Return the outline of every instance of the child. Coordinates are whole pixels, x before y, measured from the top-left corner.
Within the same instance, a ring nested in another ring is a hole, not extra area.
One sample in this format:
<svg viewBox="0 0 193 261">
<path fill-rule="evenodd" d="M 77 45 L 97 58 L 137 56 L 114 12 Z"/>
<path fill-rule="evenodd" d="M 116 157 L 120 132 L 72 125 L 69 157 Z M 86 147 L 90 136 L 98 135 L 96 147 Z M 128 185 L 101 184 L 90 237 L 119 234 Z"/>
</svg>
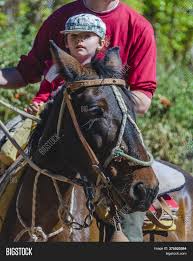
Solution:
<svg viewBox="0 0 193 261">
<path fill-rule="evenodd" d="M 106 26 L 102 20 L 98 17 L 91 14 L 81 14 L 70 17 L 65 24 L 65 30 L 60 33 L 64 33 L 64 39 L 66 48 L 68 48 L 70 54 L 79 61 L 83 65 L 90 63 L 92 59 L 103 47 L 105 42 Z M 45 61 L 46 68 L 44 72 L 44 79 L 41 83 L 39 91 L 33 99 L 27 110 L 30 114 L 36 114 L 39 110 L 43 103 L 47 102 L 52 95 L 52 94 L 59 86 L 63 85 L 65 81 L 61 77 L 56 74 L 56 68 L 53 64 L 51 60 L 47 60 L 49 61 Z"/>
</svg>

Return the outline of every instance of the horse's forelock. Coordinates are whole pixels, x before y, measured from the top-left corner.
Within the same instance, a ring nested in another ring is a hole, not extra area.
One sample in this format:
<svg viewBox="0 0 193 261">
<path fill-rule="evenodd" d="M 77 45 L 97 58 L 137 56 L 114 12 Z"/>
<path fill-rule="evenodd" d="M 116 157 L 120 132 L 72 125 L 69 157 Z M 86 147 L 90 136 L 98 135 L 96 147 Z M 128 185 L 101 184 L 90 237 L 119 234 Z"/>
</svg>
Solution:
<svg viewBox="0 0 193 261">
<path fill-rule="evenodd" d="M 97 73 L 100 78 L 108 78 L 123 79 L 123 71 L 121 68 L 118 70 L 113 69 L 112 67 L 106 66 L 103 60 L 94 59 L 91 64 L 93 68 Z M 126 102 L 129 107 L 131 110 L 132 114 L 134 117 L 135 119 L 135 114 L 134 109 L 135 101 L 134 96 L 129 90 L 127 85 L 125 88 L 122 88 L 124 94 L 125 94 L 127 102 L 126 100 Z"/>
</svg>

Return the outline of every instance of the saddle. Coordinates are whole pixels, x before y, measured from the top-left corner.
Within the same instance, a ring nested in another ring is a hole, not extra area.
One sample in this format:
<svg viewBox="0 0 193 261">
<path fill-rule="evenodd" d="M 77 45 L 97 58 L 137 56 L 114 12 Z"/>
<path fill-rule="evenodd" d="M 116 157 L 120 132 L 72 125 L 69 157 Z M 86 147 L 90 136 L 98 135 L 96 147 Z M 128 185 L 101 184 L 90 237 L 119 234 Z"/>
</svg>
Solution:
<svg viewBox="0 0 193 261">
<path fill-rule="evenodd" d="M 21 177 L 25 167 L 27 163 L 22 156 L 18 156 L 18 151 L 13 145 L 6 137 L 2 131 L 0 131 L 0 232 L 4 222 L 9 206 L 17 188 L 18 183 Z M 17 116 L 10 121 L 6 126 L 14 138 L 23 149 L 25 149 L 28 143 L 29 138 L 32 131 L 34 127 L 32 120 L 28 119 L 25 120 L 20 117 L 22 116 Z M 27 149 L 24 151 L 27 152 Z"/>
<path fill-rule="evenodd" d="M 32 120 L 28 119 L 23 119 L 19 116 L 11 120 L 6 126 L 14 139 L 15 139 L 22 149 L 26 147 L 28 143 L 29 137 L 33 128 L 33 124 Z M 12 144 L 10 140 L 8 140 L 6 136 L 0 133 L 0 139 L 1 137 L 0 144 L 0 162 L 1 166 L 9 167 L 17 158 L 18 156 L 18 152 L 14 145 Z"/>
<path fill-rule="evenodd" d="M 179 208 L 179 207 L 176 201 L 168 194 L 166 194 L 161 197 L 158 197 L 153 203 L 149 209 L 146 213 L 146 215 L 143 226 L 143 231 L 175 231 L 176 229 L 175 221 L 177 217 L 177 212 Z"/>
<path fill-rule="evenodd" d="M 172 166 L 172 167 L 169 166 L 164 164 L 160 161 L 154 160 L 152 167 L 158 179 L 159 183 L 159 188 L 158 197 L 165 195 L 165 194 L 173 192 L 178 191 L 184 187 L 185 183 L 185 179 L 183 174 Z"/>
</svg>

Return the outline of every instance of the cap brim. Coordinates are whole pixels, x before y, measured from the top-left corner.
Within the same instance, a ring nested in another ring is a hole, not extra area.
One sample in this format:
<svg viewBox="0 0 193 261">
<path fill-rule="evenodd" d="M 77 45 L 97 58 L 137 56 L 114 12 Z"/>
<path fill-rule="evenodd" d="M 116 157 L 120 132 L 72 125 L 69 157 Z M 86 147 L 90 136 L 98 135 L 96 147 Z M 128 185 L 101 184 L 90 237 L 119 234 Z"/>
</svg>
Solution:
<svg viewBox="0 0 193 261">
<path fill-rule="evenodd" d="M 83 30 L 85 31 L 81 30 L 75 30 L 77 31 L 73 30 L 64 30 L 60 31 L 61 34 L 65 34 L 70 33 L 77 34 L 83 32 L 93 32 L 94 33 L 99 37 L 103 39 L 105 38 L 105 36 L 103 37 L 99 35 L 91 30 Z"/>
<path fill-rule="evenodd" d="M 69 33 L 73 33 L 76 34 L 77 32 L 77 34 L 84 31 L 80 30 L 81 31 L 68 30 L 62 30 L 64 31 L 60 31 L 60 33 L 65 34 Z"/>
<path fill-rule="evenodd" d="M 85 31 L 81 30 L 75 30 L 77 31 L 73 30 L 64 30 L 59 32 L 62 34 L 71 33 L 72 33 L 76 34 L 77 32 L 77 34 L 81 32 L 93 32 L 90 30 L 83 30 Z M 96 33 L 95 32 L 95 34 L 96 34 Z"/>
</svg>

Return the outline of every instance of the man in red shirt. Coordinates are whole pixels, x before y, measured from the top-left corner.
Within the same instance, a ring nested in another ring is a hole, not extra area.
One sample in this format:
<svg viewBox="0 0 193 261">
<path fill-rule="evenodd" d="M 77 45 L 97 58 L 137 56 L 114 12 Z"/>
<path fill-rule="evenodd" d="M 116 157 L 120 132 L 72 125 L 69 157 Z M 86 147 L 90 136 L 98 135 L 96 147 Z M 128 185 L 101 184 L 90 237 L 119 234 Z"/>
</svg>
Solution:
<svg viewBox="0 0 193 261">
<path fill-rule="evenodd" d="M 65 49 L 63 38 L 63 35 L 59 33 L 64 27 L 66 20 L 71 16 L 81 13 L 90 13 L 99 16 L 107 26 L 107 32 L 108 48 L 115 46 L 120 46 L 120 55 L 123 63 L 127 69 L 127 80 L 130 86 L 131 91 L 135 93 L 136 105 L 136 113 L 144 114 L 148 109 L 151 103 L 151 99 L 156 87 L 156 47 L 153 30 L 151 25 L 148 21 L 125 4 L 120 2 L 117 0 L 100 0 L 96 1 L 92 0 L 79 0 L 63 6 L 52 14 L 43 24 L 36 37 L 31 51 L 26 55 L 22 55 L 19 63 L 16 68 L 8 68 L 0 70 L 0 87 L 5 88 L 17 88 L 25 86 L 30 83 L 35 83 L 40 81 L 45 67 L 45 61 L 51 58 L 49 47 L 49 41 L 50 39 L 54 40 L 57 45 L 63 49 Z"/>
<path fill-rule="evenodd" d="M 65 5 L 53 13 L 42 25 L 36 37 L 31 51 L 26 55 L 22 55 L 16 68 L 7 68 L 0 70 L 0 88 L 18 88 L 23 87 L 31 83 L 35 83 L 40 81 L 45 68 L 45 61 L 50 60 L 51 56 L 49 48 L 49 40 L 53 40 L 61 48 L 65 50 L 63 35 L 59 32 L 63 30 L 66 20 L 71 16 L 82 13 L 91 13 L 101 18 L 106 25 L 107 29 L 107 36 L 108 44 L 107 48 L 119 45 L 122 62 L 127 71 L 127 80 L 131 90 L 135 95 L 136 104 L 135 107 L 136 113 L 143 114 L 147 111 L 151 103 L 151 99 L 156 88 L 156 47 L 153 29 L 151 25 L 146 19 L 126 5 L 118 0 L 79 0 Z M 124 215 L 122 224 L 124 232 L 130 241 L 143 241 L 142 226 L 145 213 L 139 212 Z"/>
</svg>

